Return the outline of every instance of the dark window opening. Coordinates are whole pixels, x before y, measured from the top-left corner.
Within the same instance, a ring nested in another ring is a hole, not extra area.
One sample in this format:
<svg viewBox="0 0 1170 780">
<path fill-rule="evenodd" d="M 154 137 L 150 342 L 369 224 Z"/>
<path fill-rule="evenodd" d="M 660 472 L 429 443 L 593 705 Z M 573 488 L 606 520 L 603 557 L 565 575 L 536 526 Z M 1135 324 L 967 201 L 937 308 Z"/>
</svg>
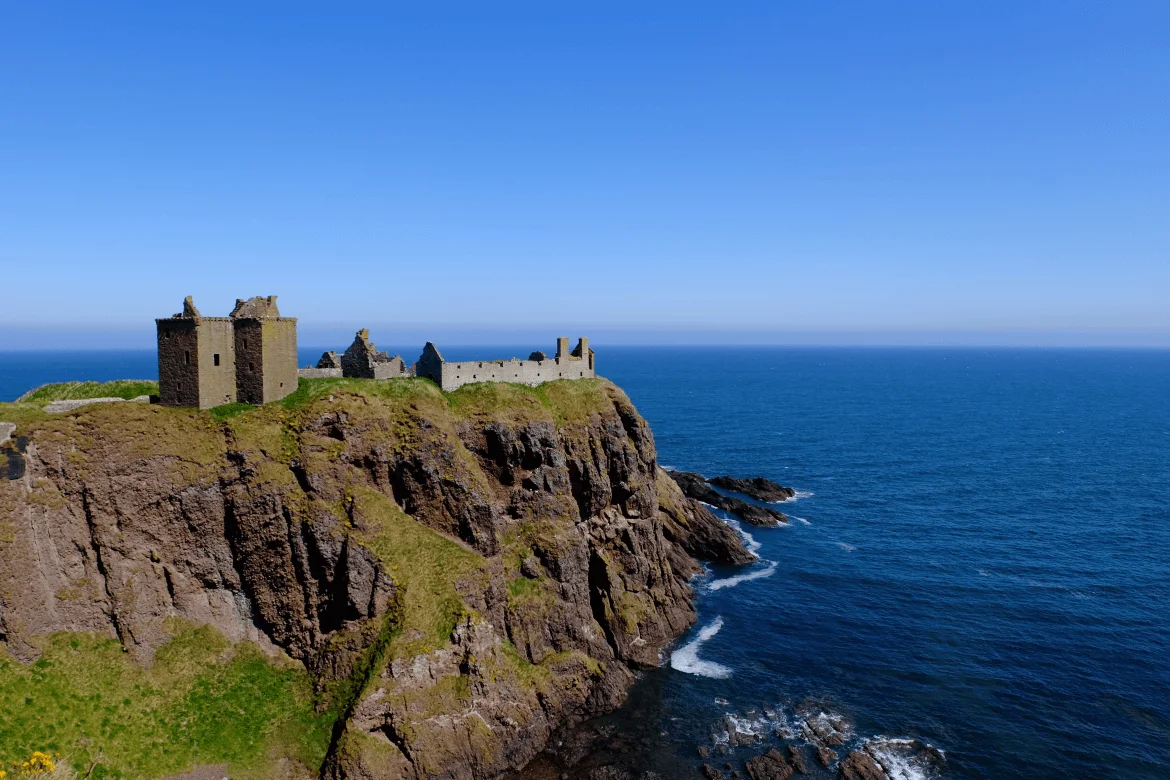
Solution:
<svg viewBox="0 0 1170 780">
<path fill-rule="evenodd" d="M 185 365 L 190 365 L 190 352 L 185 350 L 184 355 L 184 359 Z"/>
<path fill-rule="evenodd" d="M 213 355 L 213 362 L 214 366 L 220 366 L 220 354 L 217 353 Z"/>
</svg>

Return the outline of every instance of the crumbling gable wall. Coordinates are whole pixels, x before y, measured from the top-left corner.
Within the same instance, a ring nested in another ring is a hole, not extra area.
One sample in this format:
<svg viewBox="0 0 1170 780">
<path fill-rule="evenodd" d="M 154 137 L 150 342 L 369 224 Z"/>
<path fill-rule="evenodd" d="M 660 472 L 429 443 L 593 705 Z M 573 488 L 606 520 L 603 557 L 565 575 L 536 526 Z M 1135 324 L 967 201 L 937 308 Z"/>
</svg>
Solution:
<svg viewBox="0 0 1170 780">
<path fill-rule="evenodd" d="M 400 356 L 391 357 L 385 352 L 377 350 L 376 346 L 370 341 L 368 329 L 362 329 L 356 333 L 354 341 L 340 359 L 342 372 L 345 377 L 377 379 L 386 379 L 403 377 L 408 375 L 405 364 Z"/>
</svg>

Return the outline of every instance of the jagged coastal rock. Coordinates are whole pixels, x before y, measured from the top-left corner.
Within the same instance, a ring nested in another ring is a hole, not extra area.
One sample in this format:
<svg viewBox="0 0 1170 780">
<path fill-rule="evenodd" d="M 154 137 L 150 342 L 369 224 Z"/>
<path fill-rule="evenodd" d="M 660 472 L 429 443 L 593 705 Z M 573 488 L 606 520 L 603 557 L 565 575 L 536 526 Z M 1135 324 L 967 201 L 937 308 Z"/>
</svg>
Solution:
<svg viewBox="0 0 1170 780">
<path fill-rule="evenodd" d="M 706 478 L 699 474 L 687 472 L 669 471 L 669 475 L 680 487 L 687 497 L 733 513 L 743 520 L 753 525 L 769 527 L 788 522 L 787 516 L 778 510 L 751 503 L 738 498 L 727 496 L 713 489 Z M 777 488 L 781 487 L 769 482 Z"/>
<path fill-rule="evenodd" d="M 793 488 L 785 487 L 763 477 L 745 478 L 737 478 L 729 476 L 718 476 L 708 480 L 711 484 L 724 489 L 744 494 L 758 501 L 771 502 L 784 501 L 795 497 L 796 492 Z"/>
<path fill-rule="evenodd" d="M 40 657 L 52 632 L 86 632 L 115 639 L 136 663 L 147 668 L 173 635 L 173 620 L 211 627 L 232 643 L 253 642 L 273 658 L 286 655 L 307 668 L 325 710 L 338 713 L 322 766 L 302 766 L 295 774 L 333 778 L 494 778 L 526 764 L 557 729 L 619 706 L 638 670 L 658 665 L 659 651 L 695 621 L 689 577 L 699 570 L 696 557 L 741 564 L 753 559 L 735 532 L 692 499 L 658 468 L 653 434 L 622 392 L 604 379 L 551 383 L 536 391 L 511 385 L 479 384 L 446 395 L 425 379 L 375 384 L 352 380 L 303 380 L 301 390 L 280 402 L 220 417 L 201 410 L 132 403 L 91 404 L 57 416 L 30 412 L 19 419 L 21 447 L 0 449 L 0 460 L 19 458 L 19 470 L 0 462 L 0 647 L 25 665 Z"/>
</svg>

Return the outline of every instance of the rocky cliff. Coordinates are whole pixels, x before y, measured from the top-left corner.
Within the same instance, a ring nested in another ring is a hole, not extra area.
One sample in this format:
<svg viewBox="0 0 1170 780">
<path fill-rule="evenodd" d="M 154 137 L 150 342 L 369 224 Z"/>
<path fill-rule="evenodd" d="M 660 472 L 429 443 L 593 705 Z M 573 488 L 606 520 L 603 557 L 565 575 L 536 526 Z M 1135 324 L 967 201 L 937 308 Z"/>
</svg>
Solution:
<svg viewBox="0 0 1170 780">
<path fill-rule="evenodd" d="M 698 571 L 695 556 L 736 563 L 752 559 L 734 532 L 689 498 L 657 466 L 653 435 L 622 392 L 604 380 L 557 382 L 536 389 L 480 383 L 446 395 L 426 381 L 302 380 L 301 390 L 276 405 L 205 412 L 138 404 L 91 405 L 62 416 L 0 405 L 0 416 L 19 425 L 0 456 L 0 648 L 23 664 L 35 662 L 57 631 L 109 636 L 143 669 L 173 640 L 175 623 L 211 627 L 232 643 L 256 643 L 272 658 L 287 656 L 304 666 L 315 689 L 315 708 L 333 719 L 323 764 L 294 771 L 333 778 L 492 778 L 524 765 L 558 727 L 618 706 L 638 669 L 658 665 L 660 651 L 695 620 L 688 578 Z"/>
</svg>

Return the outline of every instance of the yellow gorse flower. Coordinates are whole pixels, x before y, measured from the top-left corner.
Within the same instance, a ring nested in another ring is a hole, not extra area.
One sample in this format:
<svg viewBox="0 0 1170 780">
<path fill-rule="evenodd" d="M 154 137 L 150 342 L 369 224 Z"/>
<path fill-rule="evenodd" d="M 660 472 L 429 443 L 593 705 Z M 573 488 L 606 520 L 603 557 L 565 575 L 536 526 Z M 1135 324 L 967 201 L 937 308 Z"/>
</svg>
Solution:
<svg viewBox="0 0 1170 780">
<path fill-rule="evenodd" d="M 28 760 L 23 761 L 19 765 L 19 775 L 22 777 L 37 777 L 51 773 L 55 770 L 56 765 L 51 755 L 41 751 L 34 751 Z M 6 777 L 7 773 L 0 769 L 0 780 Z"/>
</svg>

